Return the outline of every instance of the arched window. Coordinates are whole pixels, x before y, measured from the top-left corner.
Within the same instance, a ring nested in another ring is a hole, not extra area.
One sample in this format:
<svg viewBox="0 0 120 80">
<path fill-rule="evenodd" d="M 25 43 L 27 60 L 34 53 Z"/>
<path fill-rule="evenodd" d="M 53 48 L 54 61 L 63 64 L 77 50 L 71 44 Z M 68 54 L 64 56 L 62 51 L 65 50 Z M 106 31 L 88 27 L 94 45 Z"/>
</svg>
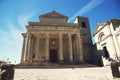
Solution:
<svg viewBox="0 0 120 80">
<path fill-rule="evenodd" d="M 101 41 L 105 38 L 105 35 L 103 33 L 100 38 L 100 42 Z"/>
<path fill-rule="evenodd" d="M 99 41 L 100 41 L 104 40 L 105 36 L 106 35 L 102 32 L 99 36 Z"/>
</svg>

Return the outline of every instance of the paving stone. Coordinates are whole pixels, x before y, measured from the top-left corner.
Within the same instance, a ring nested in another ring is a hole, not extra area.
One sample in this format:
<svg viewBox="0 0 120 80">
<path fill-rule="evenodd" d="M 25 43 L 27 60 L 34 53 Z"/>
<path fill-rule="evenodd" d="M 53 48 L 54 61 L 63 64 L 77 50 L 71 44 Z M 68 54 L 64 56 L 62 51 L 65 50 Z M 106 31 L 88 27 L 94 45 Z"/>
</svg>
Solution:
<svg viewBox="0 0 120 80">
<path fill-rule="evenodd" d="M 110 67 L 94 67 L 92 68 L 77 68 L 73 69 L 71 68 L 63 69 L 65 68 L 61 69 L 15 69 L 15 71 L 14 80 L 113 80 L 111 72 Z M 118 78 L 117 80 L 119 80 Z"/>
</svg>

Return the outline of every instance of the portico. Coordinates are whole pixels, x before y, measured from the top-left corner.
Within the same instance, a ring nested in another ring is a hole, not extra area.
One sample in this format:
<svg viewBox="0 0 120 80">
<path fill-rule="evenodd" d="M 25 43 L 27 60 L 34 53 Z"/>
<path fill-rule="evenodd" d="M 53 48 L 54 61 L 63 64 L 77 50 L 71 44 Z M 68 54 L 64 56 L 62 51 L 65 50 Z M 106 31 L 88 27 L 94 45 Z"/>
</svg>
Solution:
<svg viewBox="0 0 120 80">
<path fill-rule="evenodd" d="M 24 39 L 23 46 L 24 47 L 23 52 L 24 53 L 22 61 L 27 61 L 32 63 L 33 62 L 41 62 L 43 61 L 50 62 L 50 53 L 52 56 L 51 50 L 56 50 L 56 52 L 52 54 L 54 55 L 54 54 L 58 55 L 56 56 L 57 60 L 57 64 L 59 62 L 66 62 L 64 61 L 71 62 L 75 62 L 74 58 L 75 59 L 78 56 L 79 56 L 79 59 L 76 60 L 81 60 L 82 62 L 82 52 L 80 46 L 82 44 L 82 40 L 79 39 L 80 33 L 79 35 L 76 29 L 74 32 L 70 32 L 64 31 L 58 32 L 54 31 L 50 32 L 49 31 L 43 32 L 42 31 L 38 32 L 35 31 L 35 32 L 24 33 L 22 34 Z M 76 51 L 76 47 L 79 48 L 80 48 L 77 52 L 74 51 Z M 79 54 L 77 53 L 81 52 L 80 55 L 75 55 L 77 54 Z M 68 55 L 68 56 L 67 60 L 65 57 Z M 68 47 L 65 48 L 64 45 Z M 74 40 L 75 42 L 72 41 Z M 78 42 L 76 42 L 77 40 Z M 79 44 L 77 43 L 79 42 Z M 67 54 L 68 52 L 69 54 Z M 79 46 L 76 46 L 77 45 Z"/>
</svg>

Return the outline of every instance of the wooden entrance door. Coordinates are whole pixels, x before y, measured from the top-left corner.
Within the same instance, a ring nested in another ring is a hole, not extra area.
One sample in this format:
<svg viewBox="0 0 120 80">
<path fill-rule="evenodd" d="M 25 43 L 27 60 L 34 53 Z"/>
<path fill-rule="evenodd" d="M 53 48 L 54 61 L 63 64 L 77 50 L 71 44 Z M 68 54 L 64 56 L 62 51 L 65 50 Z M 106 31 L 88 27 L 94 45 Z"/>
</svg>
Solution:
<svg viewBox="0 0 120 80">
<path fill-rule="evenodd" d="M 51 49 L 50 52 L 50 62 L 52 63 L 56 63 L 57 61 L 57 50 L 55 49 Z"/>
</svg>

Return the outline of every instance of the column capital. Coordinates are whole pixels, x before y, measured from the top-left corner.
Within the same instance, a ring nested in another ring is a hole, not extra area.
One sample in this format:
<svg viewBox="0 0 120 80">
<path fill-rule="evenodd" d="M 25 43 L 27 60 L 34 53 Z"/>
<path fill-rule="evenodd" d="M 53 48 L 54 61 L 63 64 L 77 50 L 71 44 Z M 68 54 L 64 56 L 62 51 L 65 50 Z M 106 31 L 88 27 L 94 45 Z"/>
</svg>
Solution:
<svg viewBox="0 0 120 80">
<path fill-rule="evenodd" d="M 81 36 L 80 35 L 82 34 L 78 33 L 77 32 L 77 37 L 80 38 Z"/>
<path fill-rule="evenodd" d="M 23 38 L 26 38 L 27 34 L 26 33 L 22 33 Z"/>
<path fill-rule="evenodd" d="M 39 35 L 40 33 L 41 32 L 36 32 L 36 35 Z"/>
<path fill-rule="evenodd" d="M 62 34 L 64 32 L 59 32 L 59 34 Z"/>
<path fill-rule="evenodd" d="M 31 37 L 33 35 L 31 33 L 27 33 L 30 35 L 27 36 Z"/>
<path fill-rule="evenodd" d="M 80 35 L 80 33 L 75 33 L 78 35 Z"/>
<path fill-rule="evenodd" d="M 59 32 L 59 36 L 62 36 L 62 32 Z"/>
<path fill-rule="evenodd" d="M 49 32 L 46 32 L 46 36 L 49 36 Z"/>
<path fill-rule="evenodd" d="M 72 33 L 68 33 L 68 36 L 71 36 Z"/>
</svg>

